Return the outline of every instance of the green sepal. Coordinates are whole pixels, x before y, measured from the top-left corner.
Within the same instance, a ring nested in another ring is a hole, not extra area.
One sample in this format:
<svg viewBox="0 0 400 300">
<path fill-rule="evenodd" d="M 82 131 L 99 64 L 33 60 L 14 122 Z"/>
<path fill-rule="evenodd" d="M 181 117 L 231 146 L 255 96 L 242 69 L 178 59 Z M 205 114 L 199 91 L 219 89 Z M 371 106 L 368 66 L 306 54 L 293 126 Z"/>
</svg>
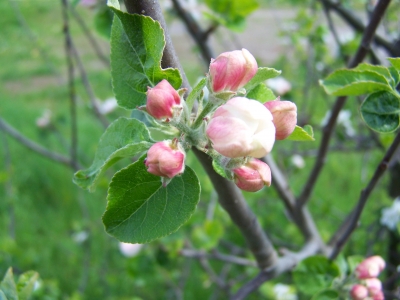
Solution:
<svg viewBox="0 0 400 300">
<path fill-rule="evenodd" d="M 259 67 L 256 74 L 244 87 L 248 93 L 259 84 L 264 82 L 265 80 L 277 77 L 281 74 L 281 71 L 274 69 L 275 68 Z"/>
</svg>

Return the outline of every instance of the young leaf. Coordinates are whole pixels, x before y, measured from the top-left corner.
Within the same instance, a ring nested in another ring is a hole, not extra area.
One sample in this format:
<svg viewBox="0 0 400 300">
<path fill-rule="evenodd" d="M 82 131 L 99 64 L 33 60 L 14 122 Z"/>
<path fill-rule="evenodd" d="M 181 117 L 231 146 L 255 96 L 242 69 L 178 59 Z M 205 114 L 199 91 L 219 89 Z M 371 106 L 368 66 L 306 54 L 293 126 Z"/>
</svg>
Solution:
<svg viewBox="0 0 400 300">
<path fill-rule="evenodd" d="M 39 277 L 38 273 L 34 271 L 29 271 L 20 275 L 18 280 L 17 287 L 18 292 L 19 300 L 28 300 L 30 297 L 34 289 L 34 286 Z"/>
<path fill-rule="evenodd" d="M 264 103 L 271 100 L 275 100 L 277 98 L 276 97 L 271 89 L 270 89 L 263 83 L 261 83 L 257 85 L 249 92 L 248 92 L 246 96 L 247 98 L 256 100 L 262 103 Z"/>
<path fill-rule="evenodd" d="M 18 300 L 17 288 L 14 279 L 12 269 L 13 268 L 9 268 L 0 284 L 0 289 L 4 294 L 7 300 Z"/>
<path fill-rule="evenodd" d="M 76 172 L 74 176 L 74 182 L 79 186 L 85 189 L 93 190 L 99 175 L 119 160 L 126 157 L 132 157 L 140 153 L 149 149 L 152 145 L 150 135 L 145 125 L 139 121 L 135 119 L 119 118 L 110 125 L 101 137 L 97 151 L 92 165 L 87 169 Z"/>
<path fill-rule="evenodd" d="M 337 265 L 333 262 L 329 261 L 329 259 L 323 256 L 312 256 L 300 262 L 293 272 L 293 278 L 295 283 L 298 290 L 307 295 L 313 295 L 326 289 L 330 287 L 333 283 L 334 279 L 340 275 L 340 271 Z"/>
<path fill-rule="evenodd" d="M 394 68 L 399 72 L 400 72 L 400 57 L 395 57 L 397 58 L 388 58 L 388 59 Z"/>
<path fill-rule="evenodd" d="M 372 129 L 378 132 L 387 133 L 395 131 L 400 125 L 400 100 L 397 96 L 392 93 L 382 91 L 371 94 L 366 98 L 362 104 L 360 109 L 362 117 L 366 124 Z"/>
<path fill-rule="evenodd" d="M 201 93 L 207 82 L 207 78 L 203 78 L 203 79 L 199 81 L 188 96 L 186 100 L 186 104 L 188 108 L 188 111 L 191 112 L 195 101 L 197 100 Z"/>
<path fill-rule="evenodd" d="M 305 125 L 304 128 L 300 128 L 302 127 L 296 125 L 295 129 L 289 137 L 287 137 L 287 140 L 298 141 L 315 141 L 314 136 L 313 130 L 311 126 L 309 125 Z"/>
<path fill-rule="evenodd" d="M 220 165 L 218 161 L 214 159 L 212 162 L 212 164 L 214 171 L 222 177 L 227 178 L 228 178 L 228 174 L 227 176 L 226 171 L 224 167 Z"/>
<path fill-rule="evenodd" d="M 264 67 L 260 67 L 255 75 L 244 87 L 248 93 L 249 92 L 259 84 L 270 78 L 274 78 L 281 74 L 281 71 L 276 70 L 276 69 Z"/>
<path fill-rule="evenodd" d="M 109 188 L 107 209 L 103 216 L 103 222 L 108 233 L 123 242 L 134 243 L 146 243 L 174 232 L 187 221 L 194 211 L 199 200 L 200 192 L 200 186 L 196 175 L 192 169 L 186 167 L 183 175 L 174 177 L 170 183 L 165 187 L 162 186 L 160 177 L 150 174 L 146 169 L 144 163 L 144 155 L 140 160 L 123 169 L 115 174 Z"/>
<path fill-rule="evenodd" d="M 392 66 L 388 68 L 389 71 L 394 81 L 394 89 L 396 88 L 400 81 L 400 74 L 398 70 Z"/>
<path fill-rule="evenodd" d="M 387 80 L 384 76 L 373 71 L 365 71 L 341 69 L 334 72 L 328 76 L 325 80 L 321 80 L 320 83 L 328 94 L 338 96 L 353 96 L 372 93 L 373 92 L 384 90 L 391 91 L 392 89 Z"/>
<path fill-rule="evenodd" d="M 141 15 L 133 15 L 119 11 L 118 1 L 109 1 L 108 4 L 115 13 L 111 36 L 111 72 L 114 92 L 119 105 L 128 109 L 132 109 L 145 104 L 147 88 L 155 85 L 163 79 L 167 80 L 176 90 L 181 86 L 182 80 L 178 69 L 162 69 L 160 64 L 165 44 L 164 32 L 160 24 L 149 17 Z"/>
<path fill-rule="evenodd" d="M 7 300 L 6 296 L 5 295 L 1 289 L 0 290 L 0 300 Z"/>
<path fill-rule="evenodd" d="M 375 72 L 385 77 L 389 84 L 394 88 L 396 87 L 394 84 L 394 79 L 391 74 L 389 70 L 386 67 L 378 65 L 373 65 L 366 63 L 362 63 L 352 70 L 364 71 L 368 71 Z"/>
<path fill-rule="evenodd" d="M 331 289 L 327 289 L 318 293 L 311 298 L 311 300 L 329 300 L 333 299 L 335 300 L 339 299 L 339 293 L 335 290 Z"/>
</svg>

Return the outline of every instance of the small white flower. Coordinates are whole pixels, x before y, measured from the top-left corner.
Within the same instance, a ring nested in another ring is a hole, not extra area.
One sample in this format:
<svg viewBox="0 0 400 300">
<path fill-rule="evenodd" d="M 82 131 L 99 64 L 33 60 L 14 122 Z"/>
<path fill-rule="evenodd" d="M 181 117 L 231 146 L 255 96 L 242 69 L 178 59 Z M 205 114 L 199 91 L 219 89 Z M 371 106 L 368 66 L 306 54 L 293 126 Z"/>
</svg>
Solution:
<svg viewBox="0 0 400 300">
<path fill-rule="evenodd" d="M 38 118 L 36 119 L 36 123 L 37 127 L 41 128 L 45 128 L 49 126 L 51 122 L 51 111 L 48 109 L 47 109 L 43 111 L 42 115 Z"/>
<path fill-rule="evenodd" d="M 391 230 L 396 230 L 397 226 L 397 225 L 400 221 L 400 197 L 396 198 L 392 205 L 393 206 L 387 207 L 382 209 L 382 215 L 380 221 L 382 225 L 387 227 Z"/>
<path fill-rule="evenodd" d="M 109 98 L 104 101 L 105 102 L 98 101 L 99 105 L 99 110 L 101 114 L 105 115 L 115 110 L 118 106 L 116 98 Z"/>
<path fill-rule="evenodd" d="M 281 76 L 270 79 L 269 78 L 266 82 L 267 86 L 277 93 L 279 95 L 283 95 L 290 91 L 292 88 L 290 82 L 283 77 Z"/>
<path fill-rule="evenodd" d="M 292 288 L 288 285 L 277 283 L 279 284 L 274 285 L 274 286 L 273 290 L 276 298 L 276 300 L 296 300 L 298 299 L 297 296 Z"/>
<path fill-rule="evenodd" d="M 302 156 L 298 154 L 293 154 L 295 155 L 292 155 L 291 159 L 291 163 L 297 168 L 301 169 L 305 167 L 305 162 Z"/>
<path fill-rule="evenodd" d="M 120 242 L 119 245 L 120 252 L 126 257 L 133 257 L 137 255 L 140 251 L 143 246 L 142 244 L 133 244 Z"/>
<path fill-rule="evenodd" d="M 88 232 L 84 231 L 79 231 L 81 232 L 77 232 L 72 235 L 72 237 L 74 241 L 75 242 L 79 244 L 84 243 L 82 242 L 86 241 L 89 236 Z"/>
</svg>

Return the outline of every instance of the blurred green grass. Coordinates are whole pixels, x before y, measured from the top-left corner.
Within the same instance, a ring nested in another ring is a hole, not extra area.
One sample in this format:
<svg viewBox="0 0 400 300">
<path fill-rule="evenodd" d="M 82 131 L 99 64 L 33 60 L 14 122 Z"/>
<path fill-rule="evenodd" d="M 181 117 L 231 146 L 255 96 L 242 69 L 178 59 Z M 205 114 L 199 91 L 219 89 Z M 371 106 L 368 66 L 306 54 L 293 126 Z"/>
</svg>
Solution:
<svg viewBox="0 0 400 300">
<path fill-rule="evenodd" d="M 190 153 L 188 164 L 194 167 L 202 182 L 202 196 L 199 208 L 189 222 L 173 235 L 147 245 L 137 257 L 125 258 L 119 253 L 117 241 L 104 232 L 101 217 L 106 205 L 107 184 L 114 170 L 107 173 L 94 194 L 81 190 L 72 183 L 72 170 L 33 153 L 0 131 L 1 144 L 0 151 L 0 274 L 4 273 L 9 266 L 13 266 L 16 274 L 31 269 L 38 271 L 43 281 L 42 287 L 37 292 L 36 299 L 176 299 L 178 286 L 184 282 L 183 294 L 185 299 L 208 299 L 215 289 L 207 275 L 202 270 L 197 261 L 180 257 L 176 252 L 184 239 L 191 238 L 198 248 L 210 241 L 194 232 L 198 227 L 201 232 L 212 194 L 212 187 L 198 163 Z M 25 19 L 30 31 L 23 27 L 11 1 L 1 1 L 0 36 L 0 116 L 29 138 L 50 149 L 68 155 L 70 128 L 69 106 L 61 12 L 59 1 L 15 1 L 18 8 Z M 327 241 L 356 202 L 361 190 L 366 184 L 383 153 L 378 150 L 361 150 L 363 151 L 332 152 L 312 197 L 310 208 L 323 237 Z M 283 70 L 283 74 L 293 85 L 293 91 L 286 97 L 307 110 L 298 118 L 316 127 L 316 143 L 277 142 L 273 154 L 278 163 L 287 170 L 294 193 L 299 194 L 312 166 L 314 155 L 304 155 L 306 164 L 305 169 L 295 169 L 289 160 L 293 153 L 307 153 L 315 150 L 320 140 L 319 124 L 333 100 L 327 97 L 314 81 L 304 98 L 304 88 L 307 72 L 303 59 L 296 63 L 283 59 L 272 66 Z M 282 204 L 272 186 L 254 194 L 246 193 L 249 204 L 256 212 L 263 226 L 277 246 L 298 248 L 302 241 L 299 231 L 288 221 Z M 78 99 L 78 145 L 82 164 L 86 167 L 90 164 L 103 130 L 91 111 L 89 101 L 77 76 L 76 82 Z M 380 209 L 391 202 L 386 194 L 384 182 L 374 191 L 363 215 L 361 225 L 353 236 L 344 253 L 365 255 L 370 249 L 370 241 L 378 238 L 366 229 L 376 227 Z M 90 47 L 79 27 L 71 19 L 71 32 L 87 70 L 89 78 L 97 97 L 104 99 L 112 96 L 109 70 L 103 66 Z M 222 234 L 223 239 L 245 247 L 243 239 L 218 205 L 213 218 L 224 227 Z M 50 110 L 57 131 L 38 128 L 35 123 L 46 108 Z M 360 123 L 356 99 L 350 99 L 345 108 L 352 112 L 353 125 L 364 134 L 369 133 Z M 256 270 L 235 266 L 229 271 L 232 278 L 245 274 L 249 276 L 256 274 Z M 355 141 L 336 134 L 334 141 L 350 149 L 355 147 Z M 77 7 L 79 12 L 93 30 L 93 11 Z M 120 116 L 129 116 L 129 112 L 120 109 L 108 116 L 110 121 Z M 192 82 L 197 77 L 195 71 L 201 68 L 190 65 L 188 75 Z M 384 253 L 385 243 L 374 244 L 373 252 Z M 89 238 L 82 242 L 75 241 L 76 234 L 86 232 Z M 107 41 L 98 38 L 105 52 L 109 51 Z M 222 263 L 212 262 L 218 273 L 223 267 Z M 127 160 L 117 164 L 121 167 L 127 164 Z M 289 277 L 279 278 L 288 282 Z M 217 299 L 225 299 L 222 294 Z"/>
</svg>

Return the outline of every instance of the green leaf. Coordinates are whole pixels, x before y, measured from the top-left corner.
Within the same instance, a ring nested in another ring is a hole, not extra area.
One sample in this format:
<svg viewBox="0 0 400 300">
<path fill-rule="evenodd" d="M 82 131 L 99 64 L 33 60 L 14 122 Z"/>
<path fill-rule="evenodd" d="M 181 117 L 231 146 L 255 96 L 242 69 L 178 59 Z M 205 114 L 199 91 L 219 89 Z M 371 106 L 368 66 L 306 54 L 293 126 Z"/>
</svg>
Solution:
<svg viewBox="0 0 400 300">
<path fill-rule="evenodd" d="M 28 300 L 30 297 L 34 289 L 34 286 L 37 281 L 39 277 L 38 273 L 34 271 L 29 271 L 20 275 L 18 280 L 17 287 L 18 292 L 19 300 Z"/>
<path fill-rule="evenodd" d="M 327 289 L 325 290 L 320 292 L 315 295 L 310 299 L 312 300 L 322 300 L 339 299 L 339 293 L 335 290 L 331 289 Z"/>
<path fill-rule="evenodd" d="M 8 300 L 18 300 L 17 288 L 14 279 L 13 274 L 11 266 L 7 271 L 3 279 L 0 284 L 0 289 L 4 294 Z"/>
<path fill-rule="evenodd" d="M 355 256 L 351 256 L 347 257 L 347 260 L 349 268 L 350 273 L 354 273 L 354 272 L 356 268 L 365 258 L 365 257 L 358 255 L 353 255 Z"/>
<path fill-rule="evenodd" d="M 212 165 L 215 172 L 221 176 L 225 178 L 229 178 L 226 172 L 226 170 L 223 166 L 222 167 L 218 161 L 218 160 L 213 159 L 215 160 L 212 161 Z"/>
<path fill-rule="evenodd" d="M 150 148 L 152 146 L 150 135 L 145 125 L 139 121 L 135 119 L 119 118 L 110 125 L 101 137 L 97 151 L 92 165 L 87 169 L 78 171 L 74 176 L 74 182 L 79 186 L 85 189 L 93 190 L 97 180 L 104 171 L 121 159 L 127 157 L 132 157 Z"/>
<path fill-rule="evenodd" d="M 362 104 L 360 109 L 362 117 L 366 124 L 372 129 L 378 132 L 387 133 L 395 131 L 400 125 L 400 101 L 399 97 L 389 92 L 382 91 L 371 94 L 366 98 Z"/>
<path fill-rule="evenodd" d="M 400 57 L 395 57 L 397 58 L 388 58 L 388 59 L 394 68 L 399 72 L 400 72 Z"/>
<path fill-rule="evenodd" d="M 249 92 L 259 84 L 264 82 L 265 80 L 269 79 L 274 78 L 281 74 L 281 71 L 271 68 L 264 67 L 260 67 L 255 75 L 244 87 L 248 93 Z"/>
<path fill-rule="evenodd" d="M 225 26 L 232 30 L 236 31 L 240 31 L 244 30 L 245 18 L 260 6 L 256 0 L 245 0 L 247 1 L 239 0 L 206 0 L 205 3 L 213 12 L 217 14 L 216 16 L 209 14 L 206 15 L 210 18 L 224 26 Z"/>
<path fill-rule="evenodd" d="M 394 79 L 391 74 L 388 68 L 384 67 L 384 66 L 368 64 L 369 63 L 362 63 L 352 70 L 364 71 L 368 71 L 375 72 L 385 77 L 389 84 L 394 88 L 395 88 L 394 83 Z"/>
<path fill-rule="evenodd" d="M 383 90 L 390 91 L 392 90 L 387 80 L 384 76 L 373 71 L 365 71 L 353 70 L 341 69 L 334 72 L 328 76 L 325 80 L 321 80 L 320 83 L 328 94 L 338 96 L 355 96 L 364 94 L 368 94 L 374 92 Z"/>
<path fill-rule="evenodd" d="M 111 29 L 113 21 L 113 17 L 114 15 L 112 11 L 106 6 L 103 5 L 99 6 L 94 16 L 94 23 L 96 31 L 103 37 L 109 40 L 111 35 Z"/>
<path fill-rule="evenodd" d="M 203 226 L 196 226 L 193 230 L 191 235 L 195 248 L 209 250 L 217 246 L 220 240 L 224 233 L 224 228 L 220 221 L 216 220 L 206 220 Z"/>
<path fill-rule="evenodd" d="M 304 128 L 300 128 L 302 127 L 296 125 L 295 129 L 294 130 L 290 136 L 286 138 L 287 140 L 298 141 L 315 141 L 314 136 L 313 130 L 311 126 L 309 125 L 305 125 Z"/>
<path fill-rule="evenodd" d="M 400 75 L 399 71 L 398 71 L 393 67 L 389 67 L 388 69 L 394 81 L 394 89 L 396 88 L 400 81 Z"/>
<path fill-rule="evenodd" d="M 173 178 L 171 182 L 165 187 L 162 186 L 160 177 L 148 173 L 144 164 L 145 155 L 140 160 L 123 169 L 115 174 L 110 185 L 108 193 L 108 202 L 106 211 L 103 216 L 103 222 L 108 233 L 123 242 L 134 243 L 146 243 L 174 232 L 187 221 L 194 211 L 199 200 L 200 194 L 200 186 L 196 175 L 192 169 L 186 167 L 184 174 Z"/>
<path fill-rule="evenodd" d="M 207 78 L 203 78 L 203 79 L 199 81 L 188 96 L 186 100 L 186 104 L 188 108 L 188 111 L 191 112 L 196 99 L 197 101 L 203 89 L 206 85 L 207 81 Z"/>
<path fill-rule="evenodd" d="M 307 295 L 313 295 L 326 289 L 330 287 L 333 283 L 334 279 L 340 275 L 340 271 L 338 266 L 327 258 L 323 256 L 312 256 L 300 262 L 293 272 L 293 278 L 295 283 L 298 290 Z"/>
<path fill-rule="evenodd" d="M 0 290 L 0 300 L 9 300 L 7 298 L 1 289 Z"/>
<path fill-rule="evenodd" d="M 114 92 L 119 105 L 128 109 L 132 109 L 145 104 L 147 88 L 155 85 L 165 78 L 176 90 L 181 86 L 182 80 L 178 69 L 162 69 L 160 64 L 165 44 L 164 32 L 160 24 L 149 17 L 141 15 L 133 15 L 122 12 L 118 9 L 117 1 L 109 1 L 108 3 L 115 13 L 111 36 L 111 72 Z"/>
<path fill-rule="evenodd" d="M 248 92 L 246 96 L 247 98 L 256 100 L 262 103 L 264 103 L 271 100 L 275 100 L 277 98 L 276 97 L 271 89 L 270 89 L 263 83 L 261 83 L 257 85 L 249 92 Z"/>
</svg>

